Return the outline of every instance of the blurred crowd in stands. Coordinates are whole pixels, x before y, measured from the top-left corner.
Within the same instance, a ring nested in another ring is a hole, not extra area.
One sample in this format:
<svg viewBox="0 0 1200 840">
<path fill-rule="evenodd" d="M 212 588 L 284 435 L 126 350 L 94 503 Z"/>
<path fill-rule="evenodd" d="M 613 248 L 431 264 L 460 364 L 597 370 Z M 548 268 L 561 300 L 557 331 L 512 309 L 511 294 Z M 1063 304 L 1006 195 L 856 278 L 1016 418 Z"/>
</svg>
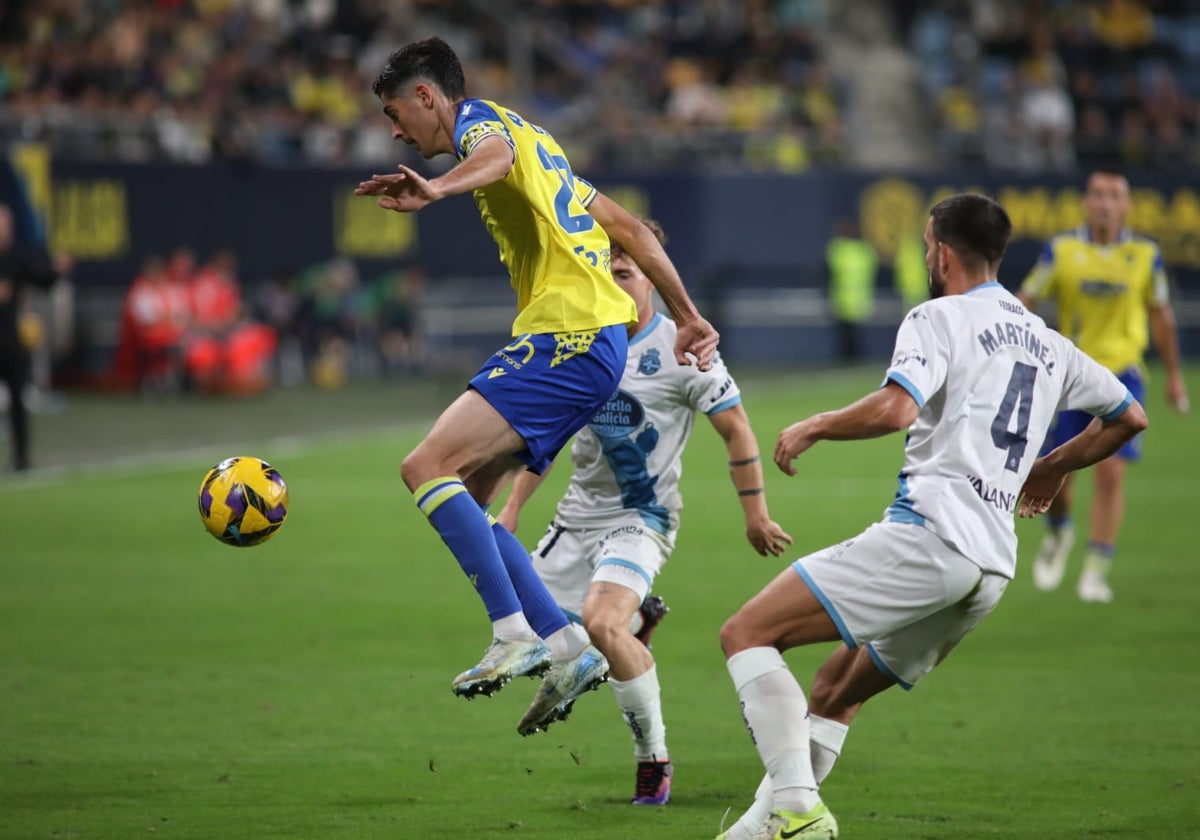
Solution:
<svg viewBox="0 0 1200 840">
<path fill-rule="evenodd" d="M 1186 0 L 1030 0 L 975 0 L 971 3 L 941 2 L 905 2 L 901 30 L 920 60 L 922 84 L 929 99 L 936 104 L 943 160 L 998 169 L 1031 171 L 1108 168 L 1181 169 L 1200 163 L 1197 99 L 1200 92 L 1200 5 Z"/>
<path fill-rule="evenodd" d="M 275 383 L 291 386 L 307 381 L 332 390 L 354 376 L 397 375 L 420 372 L 422 361 L 418 308 L 424 278 L 415 270 L 393 272 L 363 284 L 352 261 L 338 259 L 273 279 L 254 288 L 249 300 L 244 299 L 235 257 L 225 250 L 198 264 L 191 250 L 181 246 L 166 258 L 150 254 L 126 293 L 113 363 L 113 384 L 152 396 L 192 393 L 253 394 Z"/>
<path fill-rule="evenodd" d="M 473 94 L 503 101 L 546 125 L 570 149 L 577 168 L 659 169 L 689 165 L 784 172 L 842 163 L 852 101 L 829 59 L 829 45 L 838 38 L 832 19 L 853 17 L 856 6 L 813 0 L 377 0 L 12 0 L 0 8 L 0 138 L 48 140 L 58 155 L 125 160 L 207 161 L 225 159 L 274 164 L 359 164 L 392 161 L 402 154 L 380 128 L 369 85 L 392 48 L 435 32 L 452 41 L 466 60 Z M 1200 10 L 1186 0 L 897 0 L 858 0 L 883 12 L 917 68 L 936 163 L 982 164 L 1016 170 L 1089 168 L 1100 165 L 1178 167 L 1197 163 L 1197 96 L 1200 91 Z"/>
<path fill-rule="evenodd" d="M 395 160 L 400 153 L 390 141 L 369 88 L 391 49 L 434 32 L 450 40 L 467 62 L 472 95 L 498 99 L 547 125 L 571 150 L 576 166 L 658 167 L 702 161 L 774 170 L 801 171 L 813 160 L 837 161 L 841 128 L 839 96 L 818 51 L 826 0 L 706 0 L 702 2 L 646 2 L 642 0 L 537 0 L 523 4 L 470 0 L 13 0 L 0 6 L 0 139 L 49 141 L 57 155 L 136 161 L 161 160 L 200 162 L 227 159 L 276 164 L 348 164 Z"/>
</svg>

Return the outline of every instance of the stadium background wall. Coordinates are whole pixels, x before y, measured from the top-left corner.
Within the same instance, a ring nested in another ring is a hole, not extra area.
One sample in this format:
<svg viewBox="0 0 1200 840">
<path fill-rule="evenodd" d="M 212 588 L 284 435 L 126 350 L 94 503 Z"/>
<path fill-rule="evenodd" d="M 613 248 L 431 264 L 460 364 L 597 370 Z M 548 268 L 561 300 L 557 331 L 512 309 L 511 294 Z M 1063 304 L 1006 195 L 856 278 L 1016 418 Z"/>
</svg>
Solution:
<svg viewBox="0 0 1200 840">
<path fill-rule="evenodd" d="M 401 265 L 421 265 L 430 279 L 429 305 L 457 312 L 474 307 L 511 306 L 511 297 L 493 245 L 469 199 L 449 200 L 409 217 L 378 212 L 372 201 L 351 195 L 364 173 L 357 170 L 281 169 L 236 165 L 124 165 L 46 162 L 49 173 L 22 171 L 22 179 L 0 179 L 0 189 L 38 224 L 24 224 L 25 235 L 43 230 L 50 247 L 73 254 L 82 335 L 73 365 L 95 370 L 106 366 L 115 306 L 146 255 L 187 245 L 203 256 L 225 246 L 237 253 L 245 285 L 339 256 L 353 259 L 367 276 Z M 629 209 L 658 218 L 670 235 L 669 249 L 690 288 L 722 331 L 726 358 L 758 364 L 818 362 L 831 358 L 834 343 L 824 300 L 824 244 L 836 219 L 854 219 L 881 254 L 877 311 L 867 329 L 867 350 L 871 356 L 885 356 L 902 309 L 892 290 L 891 258 L 903 235 L 920 235 L 928 206 L 946 194 L 967 190 L 986 191 L 1004 203 L 1014 220 L 1014 237 L 1000 280 L 1014 288 L 1031 266 L 1046 238 L 1080 223 L 1081 176 L 1009 176 L 981 170 L 937 173 L 814 173 L 791 177 L 711 174 L 624 177 L 621 173 L 582 173 Z M 1161 242 L 1173 281 L 1185 355 L 1200 356 L 1200 177 L 1133 174 L 1133 227 Z M 491 351 L 498 337 L 492 312 L 485 318 L 461 317 L 449 336 L 429 336 L 436 356 L 438 341 L 452 341 L 463 359 Z"/>
</svg>

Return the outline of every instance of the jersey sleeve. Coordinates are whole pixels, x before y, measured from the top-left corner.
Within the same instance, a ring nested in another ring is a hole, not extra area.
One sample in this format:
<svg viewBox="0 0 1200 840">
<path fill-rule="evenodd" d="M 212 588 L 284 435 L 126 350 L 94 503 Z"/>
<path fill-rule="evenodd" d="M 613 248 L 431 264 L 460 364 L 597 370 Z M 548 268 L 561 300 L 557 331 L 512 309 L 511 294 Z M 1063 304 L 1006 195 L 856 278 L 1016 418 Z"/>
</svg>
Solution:
<svg viewBox="0 0 1200 840">
<path fill-rule="evenodd" d="M 1053 240 L 1047 242 L 1042 252 L 1030 273 L 1022 283 L 1021 292 L 1031 299 L 1035 300 L 1047 297 L 1054 291 L 1055 267 L 1055 253 Z"/>
<path fill-rule="evenodd" d="M 738 405 L 741 401 L 739 388 L 718 353 L 714 354 L 713 363 L 708 371 L 701 371 L 694 365 L 683 368 L 687 375 L 687 381 L 685 386 L 688 402 L 694 411 L 701 412 L 708 415 L 713 415 Z"/>
<path fill-rule="evenodd" d="M 913 308 L 905 318 L 898 331 L 892 360 L 882 384 L 893 382 L 905 389 L 921 408 L 944 385 L 950 354 L 950 347 L 942 320 L 946 316 L 928 302 Z"/>
<path fill-rule="evenodd" d="M 1145 303 L 1154 307 L 1166 305 L 1169 301 L 1169 281 L 1161 249 L 1155 244 L 1151 270 L 1151 281 L 1147 285 Z"/>
<path fill-rule="evenodd" d="M 1103 367 L 1064 338 L 1061 342 L 1063 350 L 1060 358 L 1064 359 L 1064 386 L 1058 409 L 1063 410 L 1079 410 L 1107 419 L 1119 416 L 1132 402 L 1134 398 L 1125 385 L 1110 371 Z"/>
<path fill-rule="evenodd" d="M 588 181 L 576 175 L 574 178 L 574 189 L 576 197 L 585 208 L 589 207 L 598 194 L 598 190 Z"/>
<path fill-rule="evenodd" d="M 515 154 L 515 144 L 509 129 L 493 108 L 480 100 L 472 100 L 462 106 L 455 127 L 455 145 L 458 159 L 461 160 L 467 157 L 481 140 L 494 135 L 503 137 Z"/>
</svg>

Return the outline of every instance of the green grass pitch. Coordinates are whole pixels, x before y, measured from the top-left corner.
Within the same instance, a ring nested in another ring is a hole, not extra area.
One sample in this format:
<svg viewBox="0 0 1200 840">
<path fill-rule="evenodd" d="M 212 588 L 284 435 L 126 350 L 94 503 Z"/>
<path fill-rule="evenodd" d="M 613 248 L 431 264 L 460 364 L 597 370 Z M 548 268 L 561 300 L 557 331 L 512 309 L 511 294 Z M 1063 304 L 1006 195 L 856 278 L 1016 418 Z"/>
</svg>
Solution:
<svg viewBox="0 0 1200 840">
<path fill-rule="evenodd" d="M 631 808 L 634 771 L 630 740 L 606 687 L 581 699 L 571 720 L 524 740 L 514 730 L 537 685 L 525 679 L 471 703 L 451 696 L 450 679 L 477 659 L 488 641 L 487 619 L 469 585 L 402 489 L 397 467 L 445 393 L 404 400 L 400 386 L 380 385 L 397 428 L 270 443 L 298 423 L 297 395 L 157 408 L 80 398 L 67 418 L 36 418 L 37 439 L 85 461 L 121 412 L 158 415 L 163 424 L 137 432 L 146 445 L 184 417 L 199 430 L 170 446 L 183 454 L 165 463 L 115 466 L 0 484 L 0 838 L 514 838 L 712 838 L 726 808 L 746 805 L 763 771 L 742 723 L 716 638 L 721 621 L 786 564 L 749 549 L 718 437 L 701 421 L 685 461 L 683 527 L 675 556 L 655 586 L 673 609 L 654 637 L 676 784 L 667 808 Z M 1113 577 L 1117 600 L 1110 606 L 1083 605 L 1073 596 L 1081 546 L 1059 593 L 1035 592 L 1027 569 L 1042 525 L 1021 522 L 1021 566 L 999 610 L 912 693 L 893 690 L 865 707 L 823 792 L 848 838 L 1200 837 L 1200 672 L 1195 651 L 1200 599 L 1195 490 L 1200 467 L 1199 421 L 1165 411 L 1158 371 L 1151 382 L 1145 459 L 1128 474 L 1128 516 Z M 798 462 L 800 475 L 788 480 L 768 461 L 779 429 L 812 411 L 840 406 L 874 387 L 879 371 L 742 377 L 745 400 L 766 458 L 771 513 L 795 537 L 794 557 L 856 533 L 879 516 L 894 490 L 903 439 L 821 444 Z M 290 519 L 273 541 L 247 551 L 223 546 L 202 531 L 194 502 L 199 480 L 217 456 L 246 453 L 278 466 L 291 488 Z M 534 543 L 568 474 L 561 466 L 525 512 L 520 537 Z M 787 654 L 803 687 L 828 648 Z M 1075 515 L 1085 523 L 1090 478 L 1083 479 Z M 92 413 L 94 436 L 62 432 Z M 107 452 L 129 452 L 130 442 L 104 441 Z M 1191 369 L 1191 393 L 1200 397 L 1200 370 Z"/>
</svg>

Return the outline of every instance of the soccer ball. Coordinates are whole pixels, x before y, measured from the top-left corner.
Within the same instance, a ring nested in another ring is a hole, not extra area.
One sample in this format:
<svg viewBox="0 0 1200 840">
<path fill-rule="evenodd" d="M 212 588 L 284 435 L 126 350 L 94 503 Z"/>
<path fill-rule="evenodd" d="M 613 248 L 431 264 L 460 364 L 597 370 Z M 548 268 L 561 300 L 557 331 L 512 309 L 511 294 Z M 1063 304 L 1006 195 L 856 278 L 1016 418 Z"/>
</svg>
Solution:
<svg viewBox="0 0 1200 840">
<path fill-rule="evenodd" d="M 220 461 L 205 476 L 199 490 L 199 511 L 202 522 L 209 533 L 226 544 L 242 547 L 257 545 L 271 538 L 283 524 L 287 516 L 288 490 L 278 471 L 268 463 L 255 457 L 237 456 Z"/>
</svg>

